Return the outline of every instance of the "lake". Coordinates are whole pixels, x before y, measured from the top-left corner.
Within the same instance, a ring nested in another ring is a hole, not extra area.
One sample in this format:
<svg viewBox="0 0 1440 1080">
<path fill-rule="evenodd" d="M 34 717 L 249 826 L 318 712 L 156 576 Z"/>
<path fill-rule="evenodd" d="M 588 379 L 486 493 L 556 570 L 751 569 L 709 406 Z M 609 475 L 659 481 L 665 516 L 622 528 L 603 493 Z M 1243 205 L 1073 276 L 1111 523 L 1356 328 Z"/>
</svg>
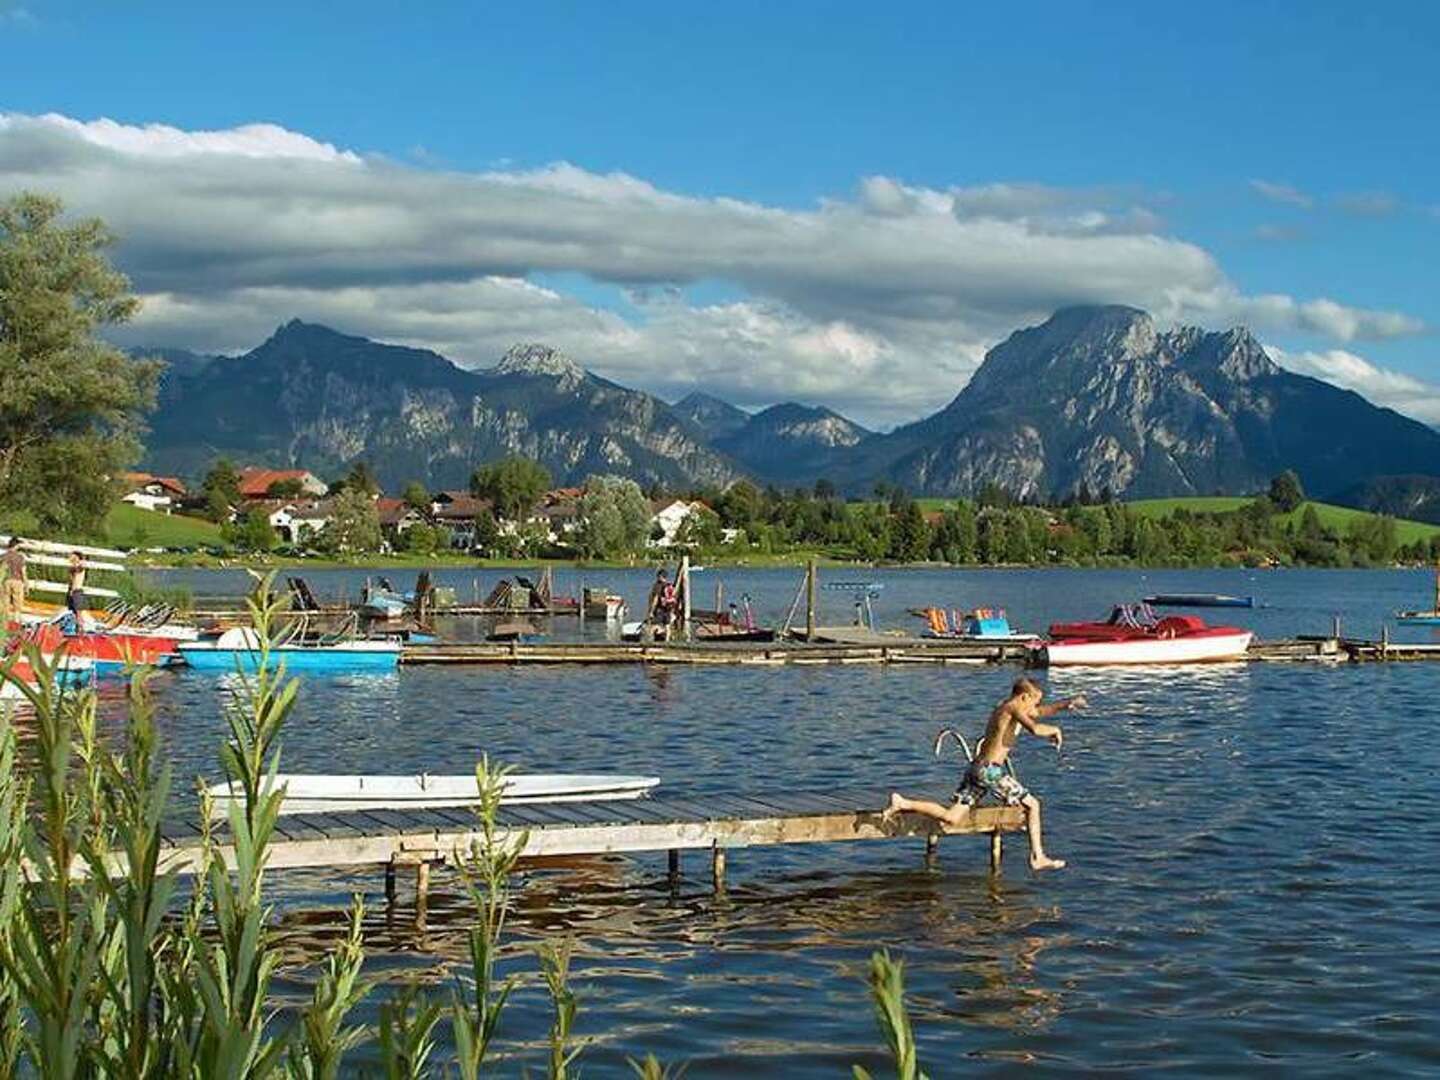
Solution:
<svg viewBox="0 0 1440 1080">
<path fill-rule="evenodd" d="M 1003 875 L 990 877 L 983 837 L 947 838 L 936 871 L 924 870 L 920 841 L 734 851 L 726 896 L 710 895 L 707 859 L 690 854 L 679 896 L 666 889 L 664 856 L 588 861 L 524 874 L 512 944 L 573 934 L 586 1076 L 629 1076 L 626 1058 L 652 1052 L 702 1078 L 751 1070 L 797 1077 L 846 1077 L 853 1062 L 886 1070 L 864 980 L 870 951 L 885 946 L 901 957 L 922 1060 L 932 1075 L 1113 1073 L 1394 1075 L 1440 1068 L 1440 896 L 1436 860 L 1440 752 L 1433 734 L 1440 666 L 1250 664 L 1196 669 L 1059 671 L 1047 679 L 1052 694 L 1087 694 L 1090 711 L 1065 717 L 1064 752 L 1028 739 L 1016 751 L 1019 774 L 1045 801 L 1048 846 L 1071 865 L 1056 874 L 1030 874 L 1019 837 L 1008 843 Z M 975 732 L 1018 668 L 913 666 L 795 668 L 535 667 L 418 668 L 379 678 L 308 678 L 284 738 L 283 769 L 298 772 L 466 772 L 481 753 L 530 771 L 654 771 L 671 795 L 890 786 L 943 798 L 954 787 L 955 763 L 931 757 L 932 734 L 944 723 Z M 1254 594 L 1266 607 L 1207 614 L 1253 627 L 1264 637 L 1326 632 L 1338 612 L 1348 632 L 1373 637 L 1394 608 L 1427 606 L 1432 577 L 1424 571 L 833 570 L 822 581 L 874 581 L 879 624 L 916 630 L 908 607 L 1003 605 L 1019 628 L 1104 614 L 1112 602 L 1162 590 Z M 292 958 L 278 987 L 288 1001 L 306 998 L 314 961 L 340 933 L 350 893 L 367 893 L 373 970 L 443 982 L 463 970 L 465 912 L 453 877 L 437 873 L 425 931 L 409 921 L 410 883 L 402 880 L 399 910 L 387 919 L 379 868 L 356 874 L 290 871 L 270 880 Z M 214 780 L 227 681 L 176 670 L 154 680 L 178 787 L 195 774 Z M 510 1073 L 541 1070 L 549 1009 L 531 954 L 517 948 L 507 962 L 525 977 L 501 1027 Z M 721 577 L 730 600 L 748 593 L 762 621 L 782 621 L 801 578 L 797 571 L 725 569 L 696 575 L 699 598 Z M 556 571 L 557 592 L 604 584 L 642 605 L 652 571 Z M 244 575 L 179 570 L 156 575 L 212 596 L 244 589 Z M 307 574 L 320 596 L 357 595 L 363 571 Z M 435 576 L 468 598 L 503 575 L 445 570 Z M 851 594 L 823 590 L 822 623 L 849 621 Z M 555 636 L 604 634 L 603 624 L 554 619 Z M 485 626 L 469 619 L 450 630 L 471 637 Z M 107 714 L 119 713 L 119 691 L 105 690 Z"/>
</svg>

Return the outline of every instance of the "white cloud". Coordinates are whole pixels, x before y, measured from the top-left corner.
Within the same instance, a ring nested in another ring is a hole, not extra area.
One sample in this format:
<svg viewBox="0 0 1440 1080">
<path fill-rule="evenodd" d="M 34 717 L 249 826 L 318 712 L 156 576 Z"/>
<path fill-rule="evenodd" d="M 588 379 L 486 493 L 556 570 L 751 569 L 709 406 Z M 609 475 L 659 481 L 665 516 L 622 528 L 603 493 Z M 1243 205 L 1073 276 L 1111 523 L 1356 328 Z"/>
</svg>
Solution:
<svg viewBox="0 0 1440 1080">
<path fill-rule="evenodd" d="M 1251 189 L 1268 201 L 1310 210 L 1314 205 L 1313 197 L 1288 184 L 1256 178 L 1249 181 Z"/>
<path fill-rule="evenodd" d="M 1348 214 L 1361 217 L 1385 217 L 1396 213 L 1401 207 L 1401 200 L 1394 194 L 1384 191 L 1365 191 L 1336 196 L 1335 205 Z"/>
<path fill-rule="evenodd" d="M 1290 370 L 1324 380 L 1342 388 L 1352 390 L 1376 404 L 1382 405 L 1427 423 L 1440 423 L 1440 385 L 1431 384 L 1404 373 L 1380 367 L 1360 356 L 1344 350 L 1308 351 L 1291 353 L 1275 347 L 1266 348 L 1277 363 Z"/>
<path fill-rule="evenodd" d="M 251 346 L 278 322 L 296 315 L 389 340 L 429 346 L 470 364 L 486 364 L 517 338 L 551 340 L 603 375 L 664 393 L 700 386 L 757 405 L 797 396 L 841 408 L 874 425 L 912 418 L 949 401 L 991 343 L 1067 304 L 1120 301 L 1149 309 L 1162 321 L 1247 322 L 1264 331 L 1312 331 L 1340 342 L 1415 333 L 1422 323 L 1404 313 L 1358 309 L 1333 300 L 1243 295 L 1204 248 L 1164 234 L 1156 212 L 1135 192 L 1008 183 L 932 190 L 877 176 L 861 180 L 858 195 L 800 210 L 674 193 L 624 173 L 597 174 L 571 164 L 472 173 L 427 170 L 345 149 L 270 124 L 209 131 L 0 114 L 0 191 L 28 188 L 59 192 L 75 213 L 102 215 L 123 239 L 117 257 L 149 300 L 130 340 L 233 350 Z M 531 276 L 577 274 L 631 291 L 640 317 L 625 317 L 525 280 Z M 724 282 L 736 299 L 711 305 L 685 302 L 687 285 Z"/>
</svg>

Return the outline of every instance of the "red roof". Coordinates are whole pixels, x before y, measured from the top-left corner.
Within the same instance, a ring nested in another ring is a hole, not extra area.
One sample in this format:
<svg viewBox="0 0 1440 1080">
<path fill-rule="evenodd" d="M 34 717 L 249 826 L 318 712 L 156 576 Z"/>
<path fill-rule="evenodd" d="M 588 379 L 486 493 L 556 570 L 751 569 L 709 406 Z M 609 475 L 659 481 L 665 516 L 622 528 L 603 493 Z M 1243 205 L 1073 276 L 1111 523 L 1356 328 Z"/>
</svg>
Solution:
<svg viewBox="0 0 1440 1080">
<path fill-rule="evenodd" d="M 141 488 L 152 484 L 156 484 L 177 495 L 185 495 L 187 490 L 183 482 L 174 477 L 159 476 L 143 472 L 128 472 L 120 474 L 120 479 L 133 488 Z"/>
<path fill-rule="evenodd" d="M 266 496 L 272 486 L 278 482 L 290 480 L 304 483 L 314 476 L 306 470 L 279 470 L 245 467 L 238 472 L 239 482 L 238 489 L 241 496 L 248 498 L 261 498 Z"/>
</svg>

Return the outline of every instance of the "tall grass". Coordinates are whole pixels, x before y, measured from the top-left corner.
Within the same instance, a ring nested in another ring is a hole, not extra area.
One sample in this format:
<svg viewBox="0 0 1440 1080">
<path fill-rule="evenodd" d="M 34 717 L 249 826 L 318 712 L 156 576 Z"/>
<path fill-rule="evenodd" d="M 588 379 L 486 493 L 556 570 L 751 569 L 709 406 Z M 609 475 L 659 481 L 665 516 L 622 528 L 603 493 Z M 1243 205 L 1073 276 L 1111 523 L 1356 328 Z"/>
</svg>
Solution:
<svg viewBox="0 0 1440 1080">
<path fill-rule="evenodd" d="M 23 767 L 12 712 L 0 713 L 0 1076 L 251 1078 L 284 1077 L 327 1080 L 343 1074 L 356 1049 L 366 1046 L 389 1080 L 456 1075 L 473 1080 L 496 1073 L 495 1040 L 517 977 L 498 978 L 495 967 L 513 901 L 511 878 L 528 838 L 497 825 L 505 772 L 483 758 L 476 770 L 479 798 L 474 842 L 452 856 L 476 914 L 467 934 L 471 974 L 436 1001 L 413 983 L 396 988 L 378 1007 L 378 1025 L 357 1024 L 352 1015 L 376 988 L 365 974 L 364 900 L 354 899 L 345 938 L 324 963 L 307 1004 L 283 1016 L 269 991 L 280 956 L 264 891 L 269 849 L 284 793 L 277 786 L 283 728 L 297 698 L 298 684 L 268 663 L 272 626 L 281 606 L 267 586 L 250 605 L 263 656 L 226 712 L 227 734 L 219 760 L 237 798 L 228 801 L 224 840 L 212 830 L 212 802 L 201 790 L 199 858 L 188 897 L 180 892 L 176 868 L 164 865 L 162 831 L 172 778 L 163 761 L 146 671 L 131 676 L 124 734 L 116 750 L 99 738 L 95 692 L 61 685 L 55 663 L 29 650 L 35 681 L 20 681 L 5 663 L 0 678 L 21 688 L 34 721 L 28 768 Z M 579 1001 L 569 985 L 573 941 L 541 946 L 540 969 L 553 1006 L 546 1071 L 551 1080 L 572 1078 L 585 1044 L 574 1035 Z M 888 1046 L 903 1080 L 921 1080 L 897 965 L 880 953 L 872 960 L 871 989 Z M 658 1080 L 683 1073 L 650 1056 L 630 1063 L 637 1075 Z M 438 1059 L 436 1030 L 448 1015 L 454 1053 Z"/>
</svg>

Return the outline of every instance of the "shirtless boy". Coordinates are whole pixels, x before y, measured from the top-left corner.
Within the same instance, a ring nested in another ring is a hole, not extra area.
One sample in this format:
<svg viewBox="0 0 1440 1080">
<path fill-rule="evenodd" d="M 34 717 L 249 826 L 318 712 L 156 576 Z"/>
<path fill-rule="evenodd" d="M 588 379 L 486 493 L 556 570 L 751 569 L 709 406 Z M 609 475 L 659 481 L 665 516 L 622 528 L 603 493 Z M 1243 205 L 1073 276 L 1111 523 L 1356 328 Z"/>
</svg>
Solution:
<svg viewBox="0 0 1440 1080">
<path fill-rule="evenodd" d="M 1051 740 L 1057 749 L 1064 743 L 1060 726 L 1043 722 L 1060 712 L 1085 708 L 1087 703 L 1083 695 L 1050 705 L 1042 705 L 1043 690 L 1029 678 L 1021 678 L 1014 683 L 1010 696 L 993 710 L 973 761 L 969 764 L 951 805 L 947 807 L 935 802 L 910 799 L 893 792 L 886 814 L 891 816 L 903 812 L 918 813 L 952 826 L 960 826 L 980 799 L 988 795 L 1008 806 L 1022 806 L 1025 810 L 1030 850 L 1030 867 L 1035 870 L 1060 869 L 1066 861 L 1049 857 L 1043 849 L 1040 801 L 1023 787 L 1004 767 L 1021 728 L 1036 736 Z"/>
</svg>

